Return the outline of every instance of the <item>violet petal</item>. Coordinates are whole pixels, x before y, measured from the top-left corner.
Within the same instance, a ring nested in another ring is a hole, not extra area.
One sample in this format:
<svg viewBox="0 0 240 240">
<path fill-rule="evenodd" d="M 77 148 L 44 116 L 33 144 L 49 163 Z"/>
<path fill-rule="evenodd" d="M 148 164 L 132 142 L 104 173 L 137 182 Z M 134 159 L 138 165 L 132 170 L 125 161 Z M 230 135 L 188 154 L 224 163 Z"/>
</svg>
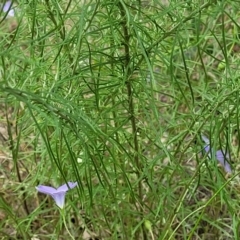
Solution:
<svg viewBox="0 0 240 240">
<path fill-rule="evenodd" d="M 10 2 L 12 1 L 6 1 L 4 5 L 3 6 L 3 11 L 6 12 L 10 9 L 12 3 Z"/>
<path fill-rule="evenodd" d="M 57 191 L 66 191 L 64 192 L 68 191 L 68 190 L 73 188 L 77 186 L 77 182 L 68 182 L 68 185 L 66 184 L 63 185 L 58 188 Z"/>
<path fill-rule="evenodd" d="M 51 194 L 52 198 L 54 199 L 57 206 L 62 209 L 64 207 L 65 199 L 66 191 L 62 191 L 60 192 L 56 192 L 58 193 Z"/>
<path fill-rule="evenodd" d="M 210 142 L 208 138 L 206 136 L 202 135 L 201 136 L 202 140 L 207 144 L 210 144 Z"/>
<path fill-rule="evenodd" d="M 229 159 L 229 154 L 227 153 L 223 153 L 223 151 L 222 150 L 218 150 L 216 153 L 216 158 L 224 168 L 227 173 L 231 173 L 232 172 L 231 167 L 227 160 L 228 157 Z"/>
<path fill-rule="evenodd" d="M 8 12 L 8 16 L 9 16 L 13 17 L 14 15 L 14 11 L 15 10 L 11 9 L 12 3 L 11 1 L 7 1 L 3 6 L 2 10 L 4 11 L 2 12 Z"/>
<path fill-rule="evenodd" d="M 49 195 L 53 194 L 57 192 L 57 189 L 56 189 L 52 187 L 41 185 L 40 185 L 36 187 L 37 191 L 38 191 L 45 194 Z"/>
<path fill-rule="evenodd" d="M 217 150 L 219 151 L 216 151 L 216 155 L 215 156 L 217 160 L 224 168 L 227 173 L 231 173 L 232 172 L 231 167 L 227 160 L 228 158 L 229 160 L 229 153 L 225 153 L 221 150 Z M 211 154 L 210 150 L 211 152 L 210 142 L 208 138 L 206 136 L 202 135 L 201 136 L 202 140 L 207 144 L 204 147 L 204 149 L 208 154 L 209 152 L 208 157 L 211 158 Z"/>
<path fill-rule="evenodd" d="M 208 154 L 209 152 L 210 157 L 211 156 L 210 151 L 210 145 L 206 145 L 205 144 L 204 149 Z"/>
</svg>

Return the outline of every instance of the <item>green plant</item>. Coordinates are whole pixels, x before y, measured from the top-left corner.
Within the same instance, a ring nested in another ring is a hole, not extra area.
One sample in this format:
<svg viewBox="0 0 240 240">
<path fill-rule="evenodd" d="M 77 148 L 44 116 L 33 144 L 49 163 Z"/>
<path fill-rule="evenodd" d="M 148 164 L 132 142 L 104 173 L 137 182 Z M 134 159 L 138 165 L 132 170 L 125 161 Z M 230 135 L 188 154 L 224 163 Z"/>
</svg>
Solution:
<svg viewBox="0 0 240 240">
<path fill-rule="evenodd" d="M 239 144 L 233 140 L 239 136 L 238 31 L 238 4 L 231 1 L 121 1 L 66 1 L 47 0 L 18 3 L 15 18 L 3 18 L 0 39 L 1 50 L 0 81 L 1 105 L 0 132 L 2 136 L 2 159 L 1 171 L 3 183 L 1 188 L 0 205 L 3 220 L 1 224 L 2 235 L 30 239 L 34 236 L 41 239 L 60 239 L 70 235 L 62 228 L 55 205 L 49 199 L 37 194 L 34 187 L 38 185 L 58 185 L 71 180 L 78 182 L 78 190 L 67 198 L 64 222 L 69 228 L 70 234 L 76 238 L 123 239 L 227 239 L 238 238 L 239 221 L 236 213 L 238 208 L 238 171 L 237 160 Z M 214 149 L 220 149 L 229 151 L 234 173 L 226 176 L 222 168 L 202 154 L 204 145 L 201 139 L 201 133 L 208 136 Z M 13 22 L 17 22 L 16 28 L 9 33 L 8 26 Z"/>
</svg>

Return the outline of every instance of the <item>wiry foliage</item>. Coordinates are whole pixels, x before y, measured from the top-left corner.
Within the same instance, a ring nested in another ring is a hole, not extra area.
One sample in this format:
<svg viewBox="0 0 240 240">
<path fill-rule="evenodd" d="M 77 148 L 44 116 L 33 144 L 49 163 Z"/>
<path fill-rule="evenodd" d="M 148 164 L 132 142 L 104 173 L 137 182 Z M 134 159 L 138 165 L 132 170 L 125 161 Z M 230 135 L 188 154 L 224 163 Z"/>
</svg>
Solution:
<svg viewBox="0 0 240 240">
<path fill-rule="evenodd" d="M 53 202 L 35 192 L 35 186 L 40 184 L 56 186 L 71 180 L 78 183 L 78 189 L 68 196 L 64 220 L 69 227 L 70 234 L 77 239 L 174 239 L 239 239 L 237 166 L 238 148 L 239 125 L 238 42 L 238 4 L 231 1 L 152 1 L 148 2 L 134 1 L 64 1 L 46 0 L 15 4 L 15 18 L 8 18 L 2 13 L 0 42 L 1 46 L 0 83 L 1 102 L 0 139 L 2 143 L 1 158 L 1 172 L 0 219 L 3 239 L 10 237 L 49 239 L 66 239 L 67 234 Z M 202 134 L 210 137 L 212 149 L 219 149 L 220 153 L 230 152 L 228 161 L 233 171 L 227 175 L 214 159 L 210 160 L 203 151 L 206 145 L 201 138 Z"/>
</svg>

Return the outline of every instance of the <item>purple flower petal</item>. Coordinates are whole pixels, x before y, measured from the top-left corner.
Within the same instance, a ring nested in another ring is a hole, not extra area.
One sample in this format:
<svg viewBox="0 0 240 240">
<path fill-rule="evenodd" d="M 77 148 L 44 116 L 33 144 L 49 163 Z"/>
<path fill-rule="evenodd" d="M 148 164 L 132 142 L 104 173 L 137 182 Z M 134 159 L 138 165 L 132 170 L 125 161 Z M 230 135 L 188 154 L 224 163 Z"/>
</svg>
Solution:
<svg viewBox="0 0 240 240">
<path fill-rule="evenodd" d="M 210 152 L 210 142 L 208 138 L 206 136 L 202 135 L 201 136 L 202 140 L 204 141 L 206 145 L 205 144 L 204 149 L 207 153 Z"/>
<path fill-rule="evenodd" d="M 209 155 L 211 155 L 210 152 L 210 145 L 206 145 L 205 144 L 204 149 L 208 154 L 209 152 Z"/>
<path fill-rule="evenodd" d="M 215 156 L 218 161 L 224 168 L 227 173 L 231 173 L 232 172 L 231 167 L 227 160 L 228 158 L 229 160 L 229 154 L 226 152 L 225 154 L 222 150 L 218 150 L 217 152 L 216 150 L 216 154 Z M 209 152 L 208 157 L 211 158 L 212 154 L 211 156 L 211 151 L 210 142 L 208 138 L 206 136 L 202 135 L 201 136 L 202 140 L 207 144 L 204 147 L 204 149 L 208 154 Z"/>
<path fill-rule="evenodd" d="M 7 1 L 3 6 L 3 11 L 6 12 L 10 9 L 12 2 L 11 1 Z"/>
<path fill-rule="evenodd" d="M 36 187 L 37 191 L 38 191 L 45 194 L 49 195 L 53 194 L 57 192 L 57 189 L 56 189 L 52 187 L 41 185 L 40 185 Z"/>
<path fill-rule="evenodd" d="M 231 173 L 232 172 L 231 167 L 227 160 L 228 157 L 229 159 L 229 154 L 227 153 L 223 153 L 223 151 L 222 150 L 218 150 L 216 153 L 216 158 L 224 168 L 227 173 Z"/>
<path fill-rule="evenodd" d="M 208 138 L 206 136 L 202 135 L 201 136 L 202 140 L 207 144 L 210 144 L 210 142 Z"/>
<path fill-rule="evenodd" d="M 57 191 L 68 191 L 68 190 L 73 188 L 77 186 L 77 182 L 68 182 L 68 185 L 66 184 L 63 185 L 58 188 Z M 68 187 L 69 185 L 69 189 Z"/>
<path fill-rule="evenodd" d="M 8 12 L 8 16 L 9 16 L 13 17 L 14 15 L 14 11 L 15 10 L 11 9 L 12 3 L 11 1 L 7 1 L 3 6 L 2 8 L 3 12 Z"/>
<path fill-rule="evenodd" d="M 56 193 L 55 193 L 51 195 L 53 199 L 54 199 L 57 206 L 62 209 L 64 207 L 65 199 L 66 192 L 64 191 Z"/>
<path fill-rule="evenodd" d="M 77 186 L 77 182 L 68 182 L 68 184 L 65 184 L 56 189 L 52 187 L 41 185 L 40 185 L 36 187 L 37 191 L 41 192 L 42 193 L 49 195 L 54 199 L 57 206 L 61 208 L 63 208 L 64 207 L 65 199 L 66 192 L 70 189 L 71 189 Z"/>
</svg>

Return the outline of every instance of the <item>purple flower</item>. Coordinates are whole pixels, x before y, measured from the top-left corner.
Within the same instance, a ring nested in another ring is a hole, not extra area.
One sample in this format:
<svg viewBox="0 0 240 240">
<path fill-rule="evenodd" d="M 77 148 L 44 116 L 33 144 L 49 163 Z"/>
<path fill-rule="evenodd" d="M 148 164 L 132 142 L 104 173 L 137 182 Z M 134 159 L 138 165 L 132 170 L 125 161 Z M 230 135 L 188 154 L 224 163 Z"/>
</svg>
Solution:
<svg viewBox="0 0 240 240">
<path fill-rule="evenodd" d="M 14 10 L 10 7 L 12 7 L 12 2 L 10 1 L 6 1 L 5 4 L 4 3 L 1 7 L 3 12 L 8 13 L 9 18 L 10 17 L 13 17 L 14 15 Z"/>
<path fill-rule="evenodd" d="M 36 187 L 37 191 L 51 196 L 54 199 L 57 206 L 62 209 L 64 207 L 65 199 L 66 192 L 70 189 L 71 189 L 77 186 L 77 182 L 68 182 L 68 183 L 63 185 L 56 189 L 52 187 L 41 185 L 40 185 Z"/>
<path fill-rule="evenodd" d="M 215 157 L 218 161 L 224 168 L 227 173 L 231 173 L 232 171 L 231 167 L 227 160 L 228 159 L 230 158 L 229 154 L 226 152 L 221 151 L 223 150 L 217 150 L 215 154 Z M 208 156 L 210 159 L 214 151 L 211 151 L 210 142 L 208 138 L 206 136 L 202 135 L 201 134 L 202 140 L 205 142 L 206 146 L 205 144 L 204 149 L 208 154 Z"/>
</svg>

